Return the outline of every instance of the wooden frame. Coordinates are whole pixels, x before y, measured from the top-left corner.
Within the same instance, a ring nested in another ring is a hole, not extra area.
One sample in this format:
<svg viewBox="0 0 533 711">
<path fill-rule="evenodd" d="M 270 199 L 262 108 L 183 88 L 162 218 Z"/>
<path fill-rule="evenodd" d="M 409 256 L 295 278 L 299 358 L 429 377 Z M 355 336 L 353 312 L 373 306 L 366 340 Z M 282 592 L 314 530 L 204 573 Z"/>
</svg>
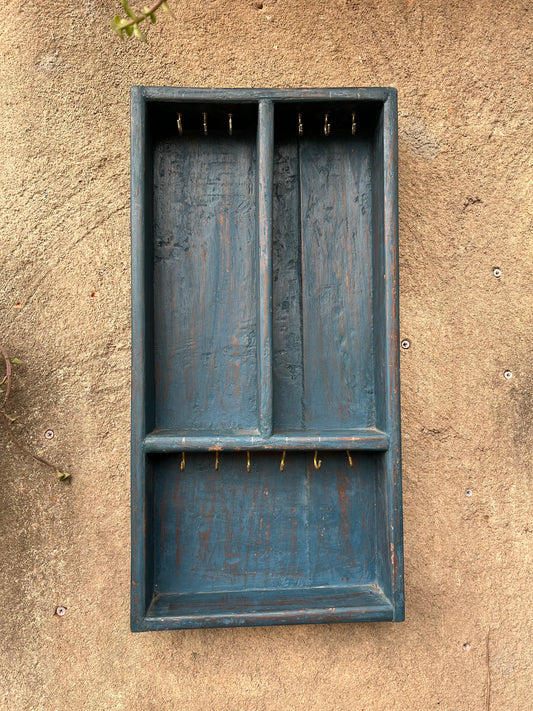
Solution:
<svg viewBox="0 0 533 711">
<path fill-rule="evenodd" d="M 404 619 L 399 410 L 397 208 L 397 106 L 395 89 L 193 89 L 133 87 L 131 136 L 132 296 L 132 630 Z M 182 114 L 182 137 L 176 127 L 176 113 Z M 279 468 L 282 451 L 287 451 L 285 469 Z M 298 136 L 297 115 L 303 124 L 303 137 Z M 229 137 L 228 114 L 234 122 Z"/>
</svg>

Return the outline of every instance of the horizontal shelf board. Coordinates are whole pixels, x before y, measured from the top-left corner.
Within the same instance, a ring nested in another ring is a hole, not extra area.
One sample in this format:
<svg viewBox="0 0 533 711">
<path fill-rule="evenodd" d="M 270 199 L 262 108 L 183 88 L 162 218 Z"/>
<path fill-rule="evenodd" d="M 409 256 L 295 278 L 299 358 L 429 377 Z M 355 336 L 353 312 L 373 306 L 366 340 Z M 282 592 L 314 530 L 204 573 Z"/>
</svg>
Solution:
<svg viewBox="0 0 533 711">
<path fill-rule="evenodd" d="M 139 629 L 167 629 L 176 628 L 271 625 L 284 623 L 290 624 L 393 620 L 393 607 L 380 588 L 374 585 L 360 585 L 335 588 L 327 587 L 268 590 L 252 590 L 232 592 L 159 595 L 154 598 L 147 615 L 139 624 Z"/>
<path fill-rule="evenodd" d="M 146 436 L 144 440 L 144 450 L 148 453 L 166 453 L 186 451 L 263 450 L 353 450 L 387 451 L 389 445 L 389 436 L 384 432 L 371 428 L 350 431 L 348 434 L 320 434 L 316 433 L 304 434 L 300 433 L 276 434 L 264 439 L 259 435 L 233 435 L 217 436 L 211 435 L 197 436 L 165 431 L 155 431 Z"/>
</svg>

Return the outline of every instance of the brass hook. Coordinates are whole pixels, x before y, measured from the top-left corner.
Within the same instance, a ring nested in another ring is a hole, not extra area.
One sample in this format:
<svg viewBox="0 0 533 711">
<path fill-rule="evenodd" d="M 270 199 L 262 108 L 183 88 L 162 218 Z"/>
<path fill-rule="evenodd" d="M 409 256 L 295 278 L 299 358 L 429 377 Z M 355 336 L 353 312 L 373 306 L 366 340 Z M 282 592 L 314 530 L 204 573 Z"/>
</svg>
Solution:
<svg viewBox="0 0 533 711">
<path fill-rule="evenodd" d="M 229 135 L 232 136 L 232 132 L 233 128 L 232 123 L 232 114 L 230 113 L 228 114 L 229 130 Z"/>
<path fill-rule="evenodd" d="M 182 457 L 180 467 L 181 471 L 184 471 L 185 469 L 185 452 L 182 452 Z"/>
<path fill-rule="evenodd" d="M 298 113 L 298 130 L 299 136 L 303 136 L 303 131 L 302 114 L 300 113 Z"/>
<path fill-rule="evenodd" d="M 247 451 L 247 472 L 250 472 L 251 470 L 251 458 L 250 453 L 251 452 Z"/>
<path fill-rule="evenodd" d="M 350 466 L 353 466 L 353 462 L 351 454 L 349 450 L 346 451 Z"/>
<path fill-rule="evenodd" d="M 324 118 L 324 134 L 325 136 L 329 136 L 331 127 L 329 123 L 329 112 L 326 112 Z"/>
<path fill-rule="evenodd" d="M 356 133 L 356 122 L 355 118 L 356 116 L 355 112 L 356 111 L 352 112 L 352 124 L 351 129 L 352 135 L 355 135 Z"/>
<path fill-rule="evenodd" d="M 316 470 L 317 468 L 317 470 L 321 467 L 322 463 L 322 461 L 321 460 L 317 460 L 318 455 L 318 451 L 315 450 L 314 454 L 314 458 L 313 463 Z"/>
<path fill-rule="evenodd" d="M 206 136 L 208 135 L 207 122 L 207 113 L 205 112 L 203 112 L 203 125 L 204 135 Z"/>
<path fill-rule="evenodd" d="M 286 451 L 284 450 L 282 454 L 282 456 L 280 464 L 280 471 L 282 472 L 284 471 L 286 455 Z"/>
<path fill-rule="evenodd" d="M 215 453 L 215 470 L 218 471 L 219 469 L 219 453 L 217 450 Z"/>
<path fill-rule="evenodd" d="M 177 126 L 180 137 L 181 136 L 183 135 L 182 115 L 180 114 L 182 113 L 178 113 L 177 116 Z"/>
</svg>

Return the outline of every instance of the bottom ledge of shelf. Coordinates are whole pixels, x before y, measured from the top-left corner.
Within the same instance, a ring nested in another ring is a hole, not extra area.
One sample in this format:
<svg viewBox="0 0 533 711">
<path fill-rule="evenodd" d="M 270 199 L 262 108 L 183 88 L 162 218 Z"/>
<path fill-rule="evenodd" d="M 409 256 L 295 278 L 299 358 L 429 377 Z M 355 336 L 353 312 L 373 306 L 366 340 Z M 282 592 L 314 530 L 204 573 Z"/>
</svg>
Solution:
<svg viewBox="0 0 533 711">
<path fill-rule="evenodd" d="M 375 621 L 393 621 L 395 609 L 377 585 L 368 584 L 358 586 L 226 591 L 211 593 L 161 594 L 154 596 L 146 617 L 132 623 L 132 631 L 239 626 L 263 626 L 267 625 Z"/>
</svg>

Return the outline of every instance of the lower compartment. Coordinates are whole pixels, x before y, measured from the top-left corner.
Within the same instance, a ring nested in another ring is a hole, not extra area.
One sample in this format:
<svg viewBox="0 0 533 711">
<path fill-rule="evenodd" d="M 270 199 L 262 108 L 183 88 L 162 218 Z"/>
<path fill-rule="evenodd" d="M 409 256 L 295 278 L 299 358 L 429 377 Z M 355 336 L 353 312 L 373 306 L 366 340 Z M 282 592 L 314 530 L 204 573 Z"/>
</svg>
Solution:
<svg viewBox="0 0 533 711">
<path fill-rule="evenodd" d="M 380 532 L 386 525 L 384 508 L 377 505 L 384 453 L 324 451 L 316 455 L 312 452 L 292 451 L 287 452 L 281 469 L 282 452 L 251 452 L 192 453 L 153 455 L 147 457 L 149 524 L 153 545 L 150 556 L 145 629 L 197 627 L 382 619 L 392 619 L 392 608 L 381 576 L 386 545 Z"/>
</svg>

